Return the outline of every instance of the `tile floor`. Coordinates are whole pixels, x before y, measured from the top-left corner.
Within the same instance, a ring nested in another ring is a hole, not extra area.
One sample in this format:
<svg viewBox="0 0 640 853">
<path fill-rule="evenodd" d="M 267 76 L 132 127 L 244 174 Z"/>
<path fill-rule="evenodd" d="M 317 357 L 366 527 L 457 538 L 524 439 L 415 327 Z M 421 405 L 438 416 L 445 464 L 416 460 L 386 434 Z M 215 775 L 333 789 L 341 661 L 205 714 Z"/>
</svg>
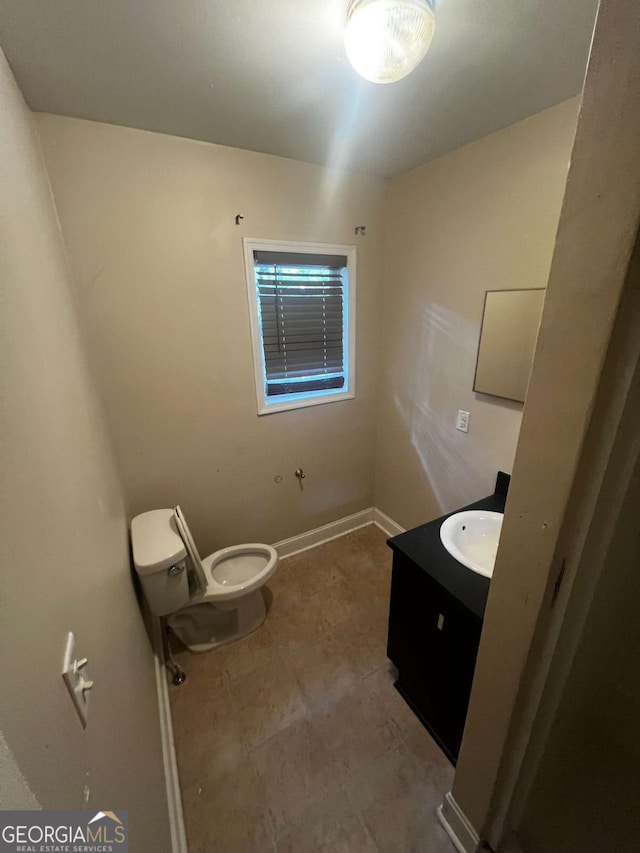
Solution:
<svg viewBox="0 0 640 853">
<path fill-rule="evenodd" d="M 269 587 L 270 610 L 262 627 L 245 639 L 200 656 L 182 651 L 176 656 L 189 676 L 183 687 L 170 687 L 174 731 L 190 853 L 387 853 L 450 853 L 454 849 L 435 818 L 435 811 L 452 782 L 454 770 L 393 688 L 394 677 L 385 653 L 390 580 L 391 555 L 381 532 L 372 525 L 282 562 Z"/>
</svg>

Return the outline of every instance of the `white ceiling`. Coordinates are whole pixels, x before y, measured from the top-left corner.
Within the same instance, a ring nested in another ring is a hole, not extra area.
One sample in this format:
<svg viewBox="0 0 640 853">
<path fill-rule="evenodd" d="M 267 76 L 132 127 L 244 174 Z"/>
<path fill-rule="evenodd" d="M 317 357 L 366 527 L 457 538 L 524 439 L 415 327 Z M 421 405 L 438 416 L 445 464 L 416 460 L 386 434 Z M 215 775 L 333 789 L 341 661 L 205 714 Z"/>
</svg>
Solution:
<svg viewBox="0 0 640 853">
<path fill-rule="evenodd" d="M 156 131 L 389 176 L 397 174 L 579 93 L 598 0 L 436 0 L 437 31 L 426 59 L 416 71 L 398 83 L 380 86 L 359 79 L 343 54 L 342 31 L 347 0 L 0 0 L 0 41 L 31 109 Z"/>
</svg>

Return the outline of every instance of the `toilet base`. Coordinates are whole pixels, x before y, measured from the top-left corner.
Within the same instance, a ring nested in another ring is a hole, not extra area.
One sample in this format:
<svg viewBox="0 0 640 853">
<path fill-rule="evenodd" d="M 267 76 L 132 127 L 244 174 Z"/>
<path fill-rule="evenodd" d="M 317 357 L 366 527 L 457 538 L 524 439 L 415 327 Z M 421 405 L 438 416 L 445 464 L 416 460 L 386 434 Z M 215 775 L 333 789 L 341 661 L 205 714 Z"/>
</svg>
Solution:
<svg viewBox="0 0 640 853">
<path fill-rule="evenodd" d="M 220 645 L 242 638 L 258 628 L 266 618 L 266 608 L 262 590 L 257 590 L 226 604 L 204 602 L 191 605 L 167 617 L 166 621 L 180 641 L 192 652 L 198 653 L 208 651 Z"/>
</svg>

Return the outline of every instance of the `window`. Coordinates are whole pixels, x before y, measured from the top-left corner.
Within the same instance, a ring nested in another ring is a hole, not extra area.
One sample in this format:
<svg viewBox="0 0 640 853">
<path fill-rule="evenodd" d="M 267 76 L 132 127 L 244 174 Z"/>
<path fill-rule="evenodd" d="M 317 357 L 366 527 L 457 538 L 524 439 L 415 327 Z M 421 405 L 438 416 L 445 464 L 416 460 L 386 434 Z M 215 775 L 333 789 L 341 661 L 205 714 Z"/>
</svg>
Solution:
<svg viewBox="0 0 640 853">
<path fill-rule="evenodd" d="M 355 302 L 355 247 L 244 239 L 245 256 L 258 406 L 258 415 L 330 402 L 354 396 Z"/>
</svg>

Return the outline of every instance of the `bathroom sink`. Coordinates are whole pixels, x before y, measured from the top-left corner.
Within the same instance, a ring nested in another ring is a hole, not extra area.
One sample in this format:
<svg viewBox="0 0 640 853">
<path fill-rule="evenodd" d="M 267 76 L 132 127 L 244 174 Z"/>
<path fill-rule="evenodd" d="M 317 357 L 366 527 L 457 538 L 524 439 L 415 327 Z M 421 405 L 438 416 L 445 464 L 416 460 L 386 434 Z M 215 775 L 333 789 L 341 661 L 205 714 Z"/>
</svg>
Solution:
<svg viewBox="0 0 640 853">
<path fill-rule="evenodd" d="M 440 538 L 446 550 L 457 560 L 471 570 L 485 577 L 492 578 L 493 571 L 501 530 L 503 518 L 503 513 L 481 510 L 468 510 L 453 514 L 444 520 L 440 528 Z"/>
</svg>

